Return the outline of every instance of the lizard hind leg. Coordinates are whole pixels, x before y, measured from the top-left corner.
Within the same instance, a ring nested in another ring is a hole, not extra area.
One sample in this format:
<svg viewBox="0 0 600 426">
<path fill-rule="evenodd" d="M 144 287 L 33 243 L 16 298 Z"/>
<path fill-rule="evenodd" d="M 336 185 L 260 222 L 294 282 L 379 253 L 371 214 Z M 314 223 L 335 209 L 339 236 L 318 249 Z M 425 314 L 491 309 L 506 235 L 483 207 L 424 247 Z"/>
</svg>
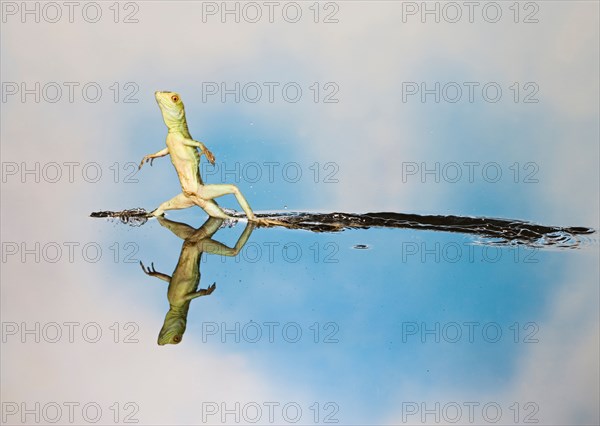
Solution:
<svg viewBox="0 0 600 426">
<path fill-rule="evenodd" d="M 202 200 L 202 205 L 198 204 L 200 207 L 204 209 L 206 213 L 215 218 L 226 219 L 236 219 L 238 218 L 233 218 L 225 213 L 218 205 L 214 200 Z M 289 225 L 283 222 L 277 220 L 264 218 L 258 218 L 253 215 L 251 220 L 255 225 L 267 227 L 278 226 L 285 226 L 289 227 Z"/>
<path fill-rule="evenodd" d="M 208 185 L 203 185 L 199 188 L 198 195 L 201 198 L 206 201 L 228 194 L 234 194 L 238 202 L 245 213 L 249 220 L 254 220 L 255 216 L 249 204 L 237 186 L 229 184 L 212 184 Z M 201 206 L 202 208 L 207 209 Z"/>
<path fill-rule="evenodd" d="M 182 193 L 163 203 L 149 214 L 155 217 L 163 215 L 164 211 L 168 210 L 183 209 L 196 205 L 193 200 Z"/>
<path fill-rule="evenodd" d="M 218 205 L 214 200 L 206 200 L 196 196 L 198 201 L 197 205 L 204 209 L 206 213 L 210 216 L 215 218 L 226 219 L 236 219 L 238 218 L 233 218 L 225 213 Z M 258 218 L 253 214 L 249 218 L 254 224 L 259 226 L 268 227 L 278 226 L 291 227 L 286 223 L 275 219 L 263 218 Z"/>
<path fill-rule="evenodd" d="M 223 219 L 231 219 L 231 217 L 224 212 L 218 205 L 215 201 L 211 200 L 202 200 L 202 203 L 197 203 L 209 216 L 216 218 Z"/>
</svg>

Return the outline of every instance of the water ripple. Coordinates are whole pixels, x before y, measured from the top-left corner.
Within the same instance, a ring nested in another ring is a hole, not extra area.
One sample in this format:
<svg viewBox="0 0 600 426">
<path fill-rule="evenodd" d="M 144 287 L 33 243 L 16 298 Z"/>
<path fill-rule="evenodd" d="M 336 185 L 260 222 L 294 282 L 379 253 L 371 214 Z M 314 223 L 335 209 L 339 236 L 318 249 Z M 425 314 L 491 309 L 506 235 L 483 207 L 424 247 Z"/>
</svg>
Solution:
<svg viewBox="0 0 600 426">
<path fill-rule="evenodd" d="M 257 212 L 257 217 L 271 220 L 271 226 L 280 226 L 290 229 L 296 229 L 314 232 L 339 232 L 348 229 L 366 229 L 374 227 L 426 230 L 460 233 L 475 236 L 474 244 L 495 245 L 524 245 L 533 247 L 578 248 L 584 245 L 598 245 L 597 233 L 595 229 L 581 226 L 561 227 L 542 225 L 524 221 L 482 217 L 423 215 L 419 215 L 388 212 L 378 212 L 362 214 L 343 213 L 339 212 L 329 213 L 289 212 Z M 104 211 L 91 213 L 91 217 L 119 219 L 122 223 L 134 226 L 142 226 L 150 217 L 147 211 L 139 208 L 116 212 Z M 227 213 L 237 219 L 245 218 L 244 214 L 233 211 Z M 227 225 L 233 227 L 235 221 Z"/>
</svg>

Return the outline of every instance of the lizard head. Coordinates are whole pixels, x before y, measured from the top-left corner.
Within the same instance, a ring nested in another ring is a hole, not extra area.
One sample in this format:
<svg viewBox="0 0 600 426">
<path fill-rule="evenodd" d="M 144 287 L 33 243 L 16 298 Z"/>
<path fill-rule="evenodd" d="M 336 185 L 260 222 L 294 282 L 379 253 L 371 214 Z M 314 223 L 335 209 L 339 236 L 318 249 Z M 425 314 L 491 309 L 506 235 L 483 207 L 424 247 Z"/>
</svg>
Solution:
<svg viewBox="0 0 600 426">
<path fill-rule="evenodd" d="M 181 342 L 184 333 L 186 329 L 187 317 L 187 309 L 182 310 L 171 307 L 165 318 L 163 326 L 159 334 L 158 341 L 158 345 L 173 344 L 177 344 Z"/>
<path fill-rule="evenodd" d="M 182 120 L 185 120 L 185 114 L 184 105 L 179 94 L 174 92 L 166 91 L 155 91 L 155 97 L 159 106 L 166 125 L 170 128 L 174 125 L 180 124 Z"/>
</svg>

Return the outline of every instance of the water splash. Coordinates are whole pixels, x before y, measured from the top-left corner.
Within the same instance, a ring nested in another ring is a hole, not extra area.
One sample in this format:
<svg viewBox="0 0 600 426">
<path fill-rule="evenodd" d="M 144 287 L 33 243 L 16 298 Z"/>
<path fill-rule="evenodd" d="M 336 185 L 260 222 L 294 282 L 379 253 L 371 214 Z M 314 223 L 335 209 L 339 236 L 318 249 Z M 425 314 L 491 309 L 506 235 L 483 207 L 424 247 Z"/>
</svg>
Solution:
<svg viewBox="0 0 600 426">
<path fill-rule="evenodd" d="M 524 221 L 482 217 L 418 215 L 389 212 L 381 212 L 361 214 L 354 214 L 337 212 L 331 213 L 285 212 L 275 212 L 257 213 L 257 217 L 269 220 L 271 226 L 278 226 L 293 229 L 315 232 L 339 232 L 349 229 L 368 229 L 373 227 L 427 230 L 460 233 L 475 236 L 474 244 L 493 245 L 524 245 L 534 247 L 579 248 L 580 246 L 598 243 L 597 239 L 589 237 L 597 231 L 586 227 L 560 227 L 541 225 Z M 118 219 L 122 223 L 132 226 L 141 226 L 152 216 L 141 207 L 117 212 L 103 211 L 91 213 L 91 217 Z M 223 226 L 234 226 L 238 219 L 245 219 L 245 214 L 228 209 L 226 213 L 234 218 L 225 222 Z"/>
<path fill-rule="evenodd" d="M 89 217 L 102 218 L 107 218 L 112 220 L 117 219 L 122 223 L 132 226 L 140 226 L 146 223 L 148 219 L 152 217 L 149 212 L 142 208 L 134 208 L 121 211 L 106 211 L 92 212 Z"/>
<path fill-rule="evenodd" d="M 546 226 L 524 221 L 482 217 L 423 215 L 406 214 L 390 212 L 379 212 L 362 214 L 334 213 L 307 213 L 301 212 L 293 213 L 282 212 L 274 214 L 268 213 L 257 214 L 258 217 L 278 221 L 282 226 L 292 229 L 300 229 L 316 232 L 338 232 L 348 229 L 366 229 L 374 227 L 428 230 L 461 233 L 478 237 L 475 243 L 490 245 L 523 245 L 538 247 L 576 248 L 582 245 L 598 242 L 588 236 L 597 233 L 594 229 L 586 227 L 564 227 Z"/>
</svg>

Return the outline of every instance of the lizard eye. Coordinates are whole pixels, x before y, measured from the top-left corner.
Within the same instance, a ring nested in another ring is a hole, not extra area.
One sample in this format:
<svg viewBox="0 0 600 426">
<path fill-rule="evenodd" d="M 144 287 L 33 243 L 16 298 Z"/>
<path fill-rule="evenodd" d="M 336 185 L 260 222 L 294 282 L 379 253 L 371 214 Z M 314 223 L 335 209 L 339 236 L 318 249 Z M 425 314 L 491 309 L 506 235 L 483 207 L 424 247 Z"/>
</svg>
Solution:
<svg viewBox="0 0 600 426">
<path fill-rule="evenodd" d="M 178 103 L 179 97 L 177 95 L 173 95 L 172 97 L 171 95 L 171 100 L 176 103 L 177 101 Z"/>
</svg>

